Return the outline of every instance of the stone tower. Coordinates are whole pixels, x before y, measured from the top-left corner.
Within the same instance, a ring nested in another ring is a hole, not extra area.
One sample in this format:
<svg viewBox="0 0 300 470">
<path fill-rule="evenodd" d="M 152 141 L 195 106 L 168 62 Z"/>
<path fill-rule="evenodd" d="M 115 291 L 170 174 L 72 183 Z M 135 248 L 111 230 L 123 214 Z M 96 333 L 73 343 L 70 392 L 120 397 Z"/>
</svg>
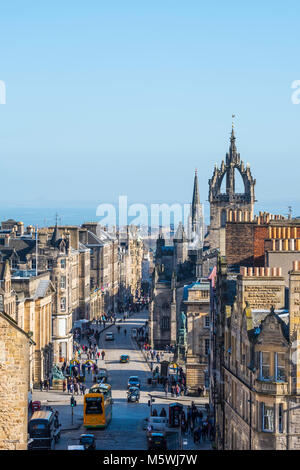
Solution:
<svg viewBox="0 0 300 470">
<path fill-rule="evenodd" d="M 173 240 L 174 248 L 174 258 L 173 265 L 175 270 L 178 266 L 178 265 L 182 264 L 186 262 L 188 258 L 188 240 L 185 233 L 184 228 L 181 222 L 179 222 L 177 230 Z"/>
<path fill-rule="evenodd" d="M 244 166 L 244 162 L 240 160 L 240 155 L 237 151 L 235 141 L 236 139 L 233 127 L 232 128 L 229 151 L 226 155 L 226 164 L 223 160 L 219 169 L 216 164 L 213 175 L 209 182 L 210 223 L 209 230 L 209 235 L 210 249 L 219 248 L 222 255 L 225 254 L 225 230 L 227 215 L 229 209 L 246 211 L 253 215 L 255 196 L 254 189 L 256 181 L 252 176 L 249 165 Z M 239 171 L 244 184 L 244 193 L 235 193 L 235 171 Z M 222 180 L 226 174 L 226 193 L 221 193 L 221 188 Z"/>
</svg>

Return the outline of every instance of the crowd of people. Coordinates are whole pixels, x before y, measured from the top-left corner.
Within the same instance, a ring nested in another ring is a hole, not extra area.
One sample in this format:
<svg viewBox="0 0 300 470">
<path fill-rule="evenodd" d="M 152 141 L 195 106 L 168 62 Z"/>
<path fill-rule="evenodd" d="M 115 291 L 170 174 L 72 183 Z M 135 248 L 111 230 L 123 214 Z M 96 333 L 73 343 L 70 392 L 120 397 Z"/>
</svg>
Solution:
<svg viewBox="0 0 300 470">
<path fill-rule="evenodd" d="M 202 411 L 196 407 L 192 401 L 192 405 L 187 407 L 186 413 L 183 409 L 181 416 L 181 430 L 183 435 L 192 435 L 195 443 L 205 442 L 207 439 L 214 440 L 214 419 L 208 412 L 206 417 L 204 418 Z"/>
</svg>

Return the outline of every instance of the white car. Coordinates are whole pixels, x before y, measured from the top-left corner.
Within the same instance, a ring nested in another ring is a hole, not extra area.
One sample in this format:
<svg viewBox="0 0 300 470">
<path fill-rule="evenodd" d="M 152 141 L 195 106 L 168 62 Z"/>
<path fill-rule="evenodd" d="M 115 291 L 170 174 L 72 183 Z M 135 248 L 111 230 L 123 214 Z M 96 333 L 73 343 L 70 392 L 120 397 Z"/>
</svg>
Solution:
<svg viewBox="0 0 300 470">
<path fill-rule="evenodd" d="M 106 332 L 105 339 L 107 341 L 113 341 L 114 339 L 114 334 L 112 332 L 108 332 L 107 334 Z"/>
</svg>

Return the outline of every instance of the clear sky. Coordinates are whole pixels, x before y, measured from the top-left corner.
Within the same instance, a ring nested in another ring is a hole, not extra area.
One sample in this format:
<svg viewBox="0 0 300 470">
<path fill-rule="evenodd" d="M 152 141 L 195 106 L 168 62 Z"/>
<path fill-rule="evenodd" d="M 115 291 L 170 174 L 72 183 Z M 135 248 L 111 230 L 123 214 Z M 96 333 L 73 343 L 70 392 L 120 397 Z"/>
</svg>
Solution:
<svg viewBox="0 0 300 470">
<path fill-rule="evenodd" d="M 0 79 L 6 83 L 6 105 L 0 105 L 0 154 L 1 184 L 0 199 L 2 207 L 38 207 L 95 206 L 101 202 L 115 202 L 120 194 L 126 194 L 131 202 L 139 203 L 162 202 L 187 202 L 191 200 L 194 169 L 198 168 L 201 201 L 207 201 L 209 179 L 216 161 L 219 165 L 228 149 L 232 113 L 236 114 L 237 146 L 243 160 L 250 163 L 253 175 L 257 180 L 256 195 L 260 209 L 284 212 L 290 204 L 300 215 L 299 176 L 299 146 L 300 105 L 291 103 L 292 81 L 300 80 L 299 41 L 300 3 L 296 1 L 207 1 L 151 0 L 23 1 L 2 2 L 0 20 Z"/>
</svg>

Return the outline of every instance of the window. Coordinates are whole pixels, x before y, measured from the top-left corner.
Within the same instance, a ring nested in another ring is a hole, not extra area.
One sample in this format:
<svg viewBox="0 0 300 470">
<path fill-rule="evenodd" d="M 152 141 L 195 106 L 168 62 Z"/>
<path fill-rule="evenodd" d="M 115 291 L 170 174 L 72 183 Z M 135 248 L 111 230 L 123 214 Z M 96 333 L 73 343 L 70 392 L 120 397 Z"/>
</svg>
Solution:
<svg viewBox="0 0 300 470">
<path fill-rule="evenodd" d="M 65 342 L 60 342 L 59 345 L 59 356 L 60 358 L 64 358 L 65 359 L 67 355 L 67 343 Z"/>
<path fill-rule="evenodd" d="M 209 339 L 205 339 L 205 355 L 208 355 L 209 353 L 210 344 L 210 340 Z"/>
<path fill-rule="evenodd" d="M 206 388 L 209 388 L 210 386 L 209 374 L 207 370 L 204 373 L 204 384 Z"/>
<path fill-rule="evenodd" d="M 62 318 L 59 318 L 58 321 L 58 334 L 61 338 L 62 337 L 66 336 L 67 324 L 67 323 L 66 319 Z"/>
<path fill-rule="evenodd" d="M 88 414 L 102 414 L 102 398 L 100 397 L 85 397 L 86 406 L 85 413 Z"/>
<path fill-rule="evenodd" d="M 52 259 L 48 259 L 47 262 L 47 269 L 52 269 L 53 267 L 53 260 Z"/>
<path fill-rule="evenodd" d="M 36 269 L 36 260 L 34 257 L 31 262 L 31 267 L 32 269 Z"/>
<path fill-rule="evenodd" d="M 66 268 L 66 259 L 64 258 L 62 259 L 61 260 L 61 268 L 64 268 L 62 269 Z"/>
<path fill-rule="evenodd" d="M 161 327 L 164 330 L 169 330 L 170 328 L 170 324 L 169 317 L 165 316 L 163 318 L 162 316 Z"/>
<path fill-rule="evenodd" d="M 270 353 L 268 352 L 260 352 L 260 380 L 271 380 L 272 378 L 270 374 Z"/>
<path fill-rule="evenodd" d="M 66 287 L 66 276 L 61 276 L 60 283 L 60 285 L 61 289 L 65 289 Z"/>
<path fill-rule="evenodd" d="M 11 262 L 11 268 L 13 269 L 17 269 L 18 267 L 18 263 L 16 259 L 14 257 Z"/>
<path fill-rule="evenodd" d="M 205 314 L 205 327 L 209 327 L 210 325 L 210 318 L 208 313 L 206 316 Z"/>
<path fill-rule="evenodd" d="M 279 404 L 278 419 L 278 429 L 281 434 L 283 431 L 283 405 L 281 404 Z"/>
<path fill-rule="evenodd" d="M 221 227 L 225 227 L 226 225 L 226 211 L 224 208 L 221 213 Z"/>
<path fill-rule="evenodd" d="M 275 353 L 275 380 L 278 381 L 284 381 L 286 380 L 285 375 L 285 354 L 283 353 Z"/>
<path fill-rule="evenodd" d="M 274 432 L 274 408 L 270 406 L 267 406 L 263 403 L 261 404 L 262 408 L 262 430 L 266 432 Z"/>
<path fill-rule="evenodd" d="M 61 297 L 60 306 L 61 304 L 61 311 L 65 311 L 66 309 L 66 299 L 65 297 Z"/>
</svg>

